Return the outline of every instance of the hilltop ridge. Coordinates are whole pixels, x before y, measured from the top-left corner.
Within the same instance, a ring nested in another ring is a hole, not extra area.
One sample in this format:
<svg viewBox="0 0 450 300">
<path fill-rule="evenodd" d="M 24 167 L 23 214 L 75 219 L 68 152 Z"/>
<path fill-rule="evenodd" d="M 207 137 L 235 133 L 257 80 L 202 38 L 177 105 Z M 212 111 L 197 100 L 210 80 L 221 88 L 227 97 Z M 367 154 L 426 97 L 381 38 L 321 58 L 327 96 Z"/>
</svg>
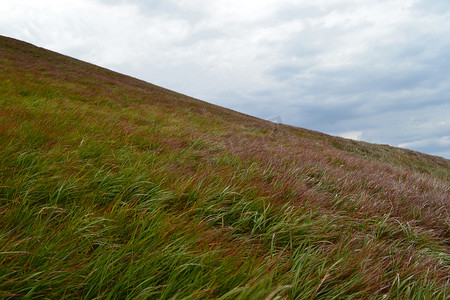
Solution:
<svg viewBox="0 0 450 300">
<path fill-rule="evenodd" d="M 449 296 L 450 250 L 450 160 L 404 149 L 349 140 L 293 126 L 276 124 L 201 101 L 164 88 L 7 37 L 0 37 L 0 237 L 0 297 L 22 296 L 62 298 L 162 298 L 274 299 L 278 296 L 289 299 L 369 298 L 426 298 L 445 299 Z"/>
</svg>

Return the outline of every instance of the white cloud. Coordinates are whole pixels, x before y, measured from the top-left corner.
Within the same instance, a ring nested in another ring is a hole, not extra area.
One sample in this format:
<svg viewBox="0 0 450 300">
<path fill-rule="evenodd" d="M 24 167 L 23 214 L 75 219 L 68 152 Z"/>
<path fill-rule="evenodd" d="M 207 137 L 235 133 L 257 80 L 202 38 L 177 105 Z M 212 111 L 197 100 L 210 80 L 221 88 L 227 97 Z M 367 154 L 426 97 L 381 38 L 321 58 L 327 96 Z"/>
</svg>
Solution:
<svg viewBox="0 0 450 300">
<path fill-rule="evenodd" d="M 398 144 L 398 147 L 416 150 L 422 152 L 428 152 L 433 151 L 435 155 L 446 157 L 450 157 L 450 136 L 443 136 L 436 138 L 428 138 L 405 143 Z"/>
<path fill-rule="evenodd" d="M 354 140 L 360 140 L 362 136 L 362 131 L 348 131 L 350 132 L 346 132 L 339 135 L 341 137 Z"/>
<path fill-rule="evenodd" d="M 400 145 L 397 146 L 406 148 L 413 147 L 423 147 L 429 145 L 430 143 L 434 143 L 439 145 L 442 146 L 450 146 L 450 136 L 446 136 L 436 139 L 427 139 L 410 142 L 398 144 Z"/>
</svg>

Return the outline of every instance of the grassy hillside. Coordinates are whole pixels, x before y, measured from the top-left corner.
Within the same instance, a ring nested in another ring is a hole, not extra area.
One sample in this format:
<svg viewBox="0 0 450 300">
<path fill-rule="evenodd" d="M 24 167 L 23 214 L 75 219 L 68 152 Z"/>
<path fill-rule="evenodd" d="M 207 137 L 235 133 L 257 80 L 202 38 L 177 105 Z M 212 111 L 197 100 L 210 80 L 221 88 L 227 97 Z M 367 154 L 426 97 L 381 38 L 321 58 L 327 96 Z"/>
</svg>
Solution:
<svg viewBox="0 0 450 300">
<path fill-rule="evenodd" d="M 40 298 L 221 299 L 449 299 L 450 292 L 450 160 L 407 150 L 347 140 L 304 129 L 275 124 L 212 105 L 168 90 L 12 39 L 0 36 L 0 298 L 28 297 Z"/>
</svg>

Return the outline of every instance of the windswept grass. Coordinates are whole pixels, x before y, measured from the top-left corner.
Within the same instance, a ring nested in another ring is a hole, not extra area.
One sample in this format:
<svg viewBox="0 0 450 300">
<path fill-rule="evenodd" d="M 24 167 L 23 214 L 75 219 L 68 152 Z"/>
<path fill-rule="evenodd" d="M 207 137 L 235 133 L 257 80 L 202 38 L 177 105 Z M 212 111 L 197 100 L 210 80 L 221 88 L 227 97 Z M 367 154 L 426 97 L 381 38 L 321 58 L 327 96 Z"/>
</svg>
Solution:
<svg viewBox="0 0 450 300">
<path fill-rule="evenodd" d="M 208 104 L 122 75 L 7 38 L 0 38 L 0 261 L 0 298 L 179 299 L 448 299 L 450 294 L 450 207 L 449 160 L 401 149 L 346 140 L 303 129 L 274 124 Z"/>
</svg>

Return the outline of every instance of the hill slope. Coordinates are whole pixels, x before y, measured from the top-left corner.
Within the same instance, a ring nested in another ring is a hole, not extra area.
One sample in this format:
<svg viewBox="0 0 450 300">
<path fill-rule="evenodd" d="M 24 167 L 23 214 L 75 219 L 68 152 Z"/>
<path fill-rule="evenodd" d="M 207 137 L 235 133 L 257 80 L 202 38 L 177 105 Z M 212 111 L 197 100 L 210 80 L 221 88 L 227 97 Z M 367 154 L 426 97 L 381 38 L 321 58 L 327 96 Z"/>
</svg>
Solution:
<svg viewBox="0 0 450 300">
<path fill-rule="evenodd" d="M 238 299 L 273 299 L 388 298 L 447 299 L 450 294 L 450 161 L 416 152 L 385 146 L 352 141 L 290 126 L 275 124 L 219 107 L 95 66 L 6 37 L 0 37 L 0 248 L 0 297 L 105 298 L 197 299 L 202 298 Z"/>
</svg>

